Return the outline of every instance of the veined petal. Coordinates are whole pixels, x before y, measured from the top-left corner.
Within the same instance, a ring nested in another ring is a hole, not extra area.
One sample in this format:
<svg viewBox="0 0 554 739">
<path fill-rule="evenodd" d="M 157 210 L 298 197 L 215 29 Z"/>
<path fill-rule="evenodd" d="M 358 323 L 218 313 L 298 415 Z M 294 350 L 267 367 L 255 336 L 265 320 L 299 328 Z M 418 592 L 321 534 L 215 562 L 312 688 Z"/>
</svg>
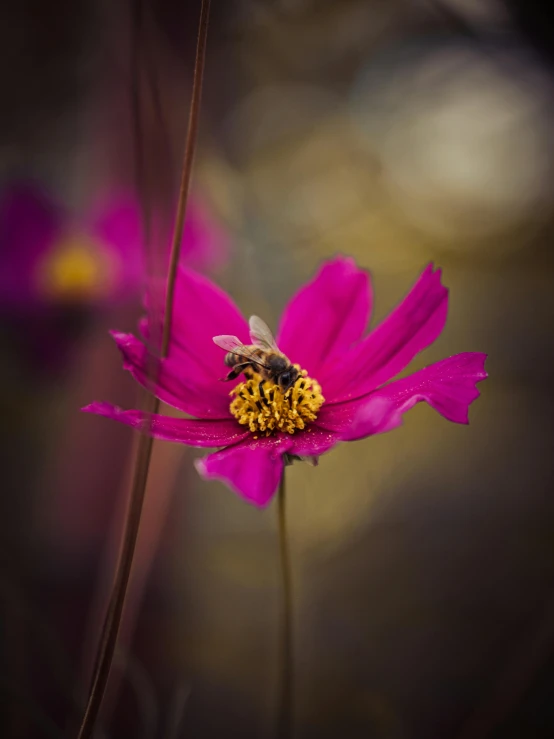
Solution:
<svg viewBox="0 0 554 739">
<path fill-rule="evenodd" d="M 230 417 L 229 407 L 230 401 L 228 393 L 214 392 L 211 386 L 201 385 L 196 379 L 191 367 L 187 367 L 186 360 L 179 360 L 172 356 L 162 360 L 153 357 L 139 340 L 131 334 L 111 332 L 114 339 L 124 358 L 124 366 L 141 385 L 154 392 L 159 399 L 168 404 L 191 415 L 201 418 L 217 418 L 226 419 Z M 154 378 L 156 384 L 153 388 L 151 378 Z"/>
<path fill-rule="evenodd" d="M 343 405 L 359 409 L 349 427 L 345 428 L 342 434 L 343 440 L 356 440 L 375 432 L 372 425 L 371 410 L 375 402 L 383 402 L 391 404 L 396 411 L 398 423 L 401 415 L 420 401 L 426 401 L 448 420 L 458 423 L 468 424 L 468 407 L 480 394 L 475 385 L 488 376 L 483 366 L 487 355 L 482 353 L 461 353 L 431 365 L 403 379 L 394 382 L 364 397 Z"/>
<path fill-rule="evenodd" d="M 125 410 L 105 402 L 95 402 L 81 409 L 84 412 L 100 415 L 113 419 L 156 438 L 198 447 L 215 447 L 235 444 L 246 438 L 250 433 L 233 420 L 202 420 L 177 418 L 147 413 L 137 410 Z"/>
<path fill-rule="evenodd" d="M 212 337 L 221 334 L 233 334 L 246 344 L 250 342 L 247 322 L 229 296 L 209 280 L 197 273 L 180 265 L 178 269 L 174 295 L 171 338 L 168 357 L 179 361 L 184 368 L 190 367 L 199 382 L 211 388 L 212 392 L 227 397 L 232 385 L 219 382 L 220 378 L 226 375 L 228 371 L 224 364 L 225 352 L 213 343 Z M 147 321 L 142 321 L 141 330 L 145 336 L 152 335 Z M 156 327 L 156 334 L 161 335 L 161 327 Z"/>
<path fill-rule="evenodd" d="M 401 372 L 417 354 L 435 341 L 443 329 L 447 315 L 448 291 L 441 283 L 441 270 L 433 271 L 433 265 L 428 265 L 406 298 L 375 330 L 349 351 L 342 361 L 336 362 L 323 384 L 326 398 L 333 402 L 364 396 Z"/>
<path fill-rule="evenodd" d="M 318 416 L 317 425 L 323 430 L 335 435 L 338 441 L 351 440 L 379 433 L 383 433 L 397 427 L 401 422 L 401 413 L 392 401 L 387 398 L 379 397 L 375 392 L 363 398 L 351 401 L 324 406 Z M 363 426 L 364 433 L 360 436 L 356 436 L 357 428 Z M 363 422 L 359 419 L 363 417 Z"/>
<path fill-rule="evenodd" d="M 218 479 L 230 486 L 236 493 L 250 502 L 260 507 L 266 506 L 276 492 L 283 472 L 284 465 L 283 454 L 291 449 L 292 443 L 290 437 L 281 436 L 266 437 L 255 440 L 251 438 L 243 442 L 214 453 L 196 461 L 195 465 L 200 475 L 205 479 Z"/>
<path fill-rule="evenodd" d="M 341 441 L 340 435 L 332 431 L 319 427 L 314 423 L 305 430 L 296 434 L 292 437 L 293 445 L 289 451 L 293 454 L 303 457 L 317 457 L 331 450 L 335 445 Z"/>
<path fill-rule="evenodd" d="M 367 272 L 359 269 L 352 258 L 340 257 L 323 265 L 316 277 L 296 294 L 285 309 L 277 336 L 277 344 L 292 362 L 300 364 L 312 376 L 320 379 L 320 369 L 333 358 L 341 354 L 362 336 L 368 322 L 371 305 L 371 288 Z"/>
<path fill-rule="evenodd" d="M 203 358 L 180 343 L 177 336 L 174 333 L 170 342 L 168 355 L 167 359 L 177 367 L 186 368 L 186 374 L 194 378 L 198 383 L 205 382 L 215 394 L 224 395 L 227 397 L 232 387 L 232 382 L 226 386 L 221 383 L 216 387 L 211 384 L 211 380 L 207 380 L 206 373 L 206 366 Z M 160 342 L 162 335 L 162 330 L 161 325 L 157 336 L 152 336 L 150 329 L 150 324 L 147 316 L 143 316 L 138 322 L 139 333 L 146 344 Z M 227 370 L 223 370 L 221 378 L 226 374 Z"/>
</svg>

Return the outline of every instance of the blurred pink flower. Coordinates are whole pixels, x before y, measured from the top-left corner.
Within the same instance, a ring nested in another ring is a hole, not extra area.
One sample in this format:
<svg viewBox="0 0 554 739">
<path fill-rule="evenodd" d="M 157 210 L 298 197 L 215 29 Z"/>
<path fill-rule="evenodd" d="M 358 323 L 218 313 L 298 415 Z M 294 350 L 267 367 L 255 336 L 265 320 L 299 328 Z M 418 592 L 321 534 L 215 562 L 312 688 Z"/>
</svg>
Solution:
<svg viewBox="0 0 554 739">
<path fill-rule="evenodd" d="M 167 359 L 159 361 L 149 357 L 144 343 L 131 334 L 112 333 L 124 359 L 124 366 L 142 386 L 147 382 L 147 367 L 157 366 L 157 398 L 196 419 L 148 415 L 135 409 L 126 411 L 106 403 L 93 403 L 82 410 L 112 418 L 158 438 L 199 447 L 224 447 L 197 462 L 197 469 L 205 479 L 220 479 L 253 504 L 264 507 L 276 492 L 285 462 L 295 457 L 316 458 L 342 441 L 354 440 L 391 430 L 401 424 L 403 413 L 423 399 L 451 422 L 468 423 L 468 406 L 480 395 L 475 384 L 488 376 L 484 369 L 486 354 L 466 352 L 437 362 L 405 378 L 389 382 L 439 336 L 446 322 L 448 291 L 440 282 L 441 272 L 428 265 L 404 301 L 380 325 L 363 338 L 372 304 L 369 276 L 349 258 L 340 257 L 324 264 L 315 278 L 298 292 L 285 309 L 275 341 L 284 354 L 309 374 L 298 379 L 288 394 L 287 406 L 278 388 L 266 390 L 253 406 L 250 394 L 255 395 L 259 378 L 238 386 L 230 407 L 229 385 L 219 381 L 229 368 L 224 366 L 224 352 L 211 341 L 218 334 L 234 334 L 245 344 L 252 343 L 247 322 L 231 299 L 213 283 L 185 268 L 180 268 L 176 285 L 172 339 Z M 264 426 L 277 400 L 280 413 L 271 418 L 277 425 L 270 433 Z M 140 329 L 146 337 L 151 328 L 143 318 Z M 288 434 L 278 429 L 284 411 Z"/>
<path fill-rule="evenodd" d="M 96 308 L 124 301 L 141 294 L 146 280 L 140 207 L 137 200 L 128 193 L 110 193 L 98 198 L 83 216 L 77 219 L 71 218 L 65 209 L 34 184 L 19 183 L 5 189 L 0 199 L 0 248 L 2 256 L 2 269 L 0 273 L 0 309 L 18 315 L 62 307 Z M 210 217 L 204 205 L 194 197 L 188 210 L 182 244 L 182 259 L 191 265 L 204 269 L 219 263 L 226 257 L 226 242 L 224 235 Z"/>
</svg>

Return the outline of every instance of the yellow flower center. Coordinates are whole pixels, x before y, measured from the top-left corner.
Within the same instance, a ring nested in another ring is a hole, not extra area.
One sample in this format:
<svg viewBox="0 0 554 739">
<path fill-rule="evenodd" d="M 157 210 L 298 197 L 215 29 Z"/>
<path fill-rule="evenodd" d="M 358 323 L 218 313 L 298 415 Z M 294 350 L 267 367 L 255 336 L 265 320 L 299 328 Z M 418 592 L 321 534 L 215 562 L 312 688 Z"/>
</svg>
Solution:
<svg viewBox="0 0 554 739">
<path fill-rule="evenodd" d="M 285 393 L 273 381 L 265 380 L 257 374 L 236 386 L 229 394 L 234 398 L 230 406 L 230 410 L 240 424 L 248 426 L 251 432 L 269 436 L 277 432 L 293 434 L 298 430 L 302 430 L 317 418 L 317 414 L 325 400 L 320 385 L 313 379 L 308 377 L 306 371 L 302 370 L 301 375 Z"/>
<path fill-rule="evenodd" d="M 109 293 L 114 281 L 116 267 L 112 256 L 103 246 L 83 237 L 76 236 L 63 240 L 50 251 L 39 265 L 37 276 L 39 285 L 44 294 L 52 298 L 71 299 L 100 297 Z"/>
</svg>

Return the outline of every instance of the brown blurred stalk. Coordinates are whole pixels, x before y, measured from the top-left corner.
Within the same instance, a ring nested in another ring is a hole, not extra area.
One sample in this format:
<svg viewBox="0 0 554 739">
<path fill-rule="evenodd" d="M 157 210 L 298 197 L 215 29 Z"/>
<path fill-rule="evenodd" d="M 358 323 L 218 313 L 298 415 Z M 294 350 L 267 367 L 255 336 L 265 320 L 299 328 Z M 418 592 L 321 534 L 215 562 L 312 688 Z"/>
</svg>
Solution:
<svg viewBox="0 0 554 739">
<path fill-rule="evenodd" d="M 113 588 L 100 639 L 92 682 L 85 712 L 78 735 L 79 739 L 88 739 L 92 735 L 106 688 L 113 659 L 138 533 L 153 446 L 153 438 L 147 433 L 140 436 L 137 454 L 137 459 L 119 561 Z M 191 177 L 199 119 L 210 1 L 202 0 L 201 5 L 193 84 L 193 88 L 174 235 L 171 252 L 165 309 L 161 353 L 162 359 L 167 356 L 170 341 L 174 287 Z M 143 407 L 147 413 L 157 413 L 160 402 L 155 396 L 147 394 Z"/>
<path fill-rule="evenodd" d="M 126 654 L 131 640 L 153 562 L 156 556 L 158 546 L 167 518 L 182 451 L 177 445 L 163 444 L 154 446 L 150 464 L 148 482 L 142 514 L 142 520 L 134 555 L 130 582 L 126 595 L 125 605 L 118 640 L 118 650 Z M 100 629 L 102 618 L 108 603 L 112 584 L 111 577 L 117 563 L 118 550 L 121 527 L 124 511 L 120 510 L 114 518 L 114 525 L 110 533 L 104 568 L 90 613 L 89 625 L 85 639 L 85 648 L 83 674 L 90 675 L 94 656 L 95 636 Z M 118 670 L 111 675 L 108 688 L 103 701 L 102 712 L 105 721 L 109 722 L 110 713 L 115 707 L 123 674 Z M 130 469 L 119 497 L 123 500 L 128 488 L 131 473 Z"/>
<path fill-rule="evenodd" d="M 280 562 L 283 600 L 281 614 L 280 653 L 279 698 L 277 729 L 277 739 L 290 739 L 292 733 L 293 711 L 294 672 L 293 625 L 292 578 L 286 515 L 286 499 L 285 470 L 283 470 L 278 493 L 278 527 Z"/>
</svg>

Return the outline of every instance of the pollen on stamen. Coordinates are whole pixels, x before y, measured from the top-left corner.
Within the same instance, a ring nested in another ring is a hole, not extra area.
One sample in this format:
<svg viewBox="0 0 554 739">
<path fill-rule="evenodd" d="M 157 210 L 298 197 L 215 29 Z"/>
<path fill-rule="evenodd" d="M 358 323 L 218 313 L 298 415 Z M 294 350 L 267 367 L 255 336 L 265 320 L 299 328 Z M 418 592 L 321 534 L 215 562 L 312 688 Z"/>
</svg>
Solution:
<svg viewBox="0 0 554 739">
<path fill-rule="evenodd" d="M 302 370 L 300 376 L 293 385 L 284 394 L 278 385 L 256 374 L 233 388 L 230 394 L 233 399 L 230 406 L 230 410 L 240 424 L 247 426 L 252 433 L 268 436 L 278 432 L 293 434 L 297 431 L 305 429 L 310 423 L 316 420 L 318 412 L 324 402 L 321 387 L 317 381 L 307 376 L 306 370 Z"/>
</svg>

